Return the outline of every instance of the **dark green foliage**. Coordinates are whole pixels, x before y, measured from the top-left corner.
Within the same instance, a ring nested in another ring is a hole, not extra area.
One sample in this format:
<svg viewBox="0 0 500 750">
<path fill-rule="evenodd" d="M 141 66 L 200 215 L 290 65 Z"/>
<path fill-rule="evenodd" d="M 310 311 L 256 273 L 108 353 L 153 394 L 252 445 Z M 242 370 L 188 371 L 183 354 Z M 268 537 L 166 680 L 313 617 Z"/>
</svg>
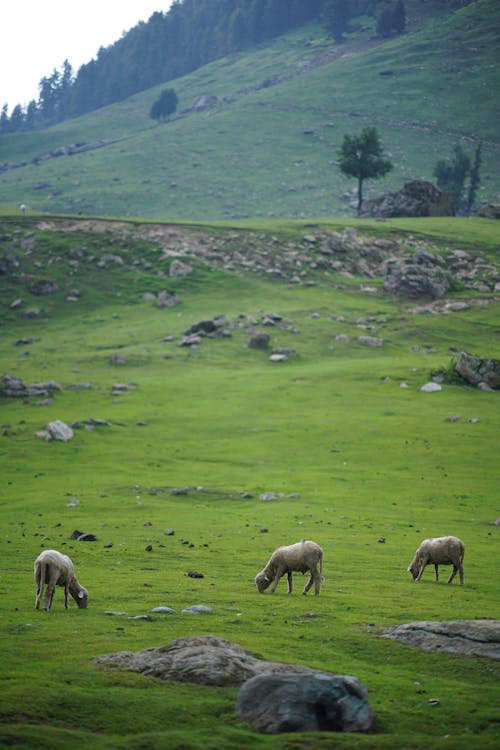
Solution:
<svg viewBox="0 0 500 750">
<path fill-rule="evenodd" d="M 476 148 L 474 158 L 474 163 L 471 168 L 469 186 L 467 196 L 467 203 L 466 210 L 467 216 L 471 214 L 475 202 L 476 196 L 480 183 L 480 169 L 482 162 L 482 144 L 480 143 Z"/>
<path fill-rule="evenodd" d="M 471 213 L 476 197 L 480 182 L 480 169 L 482 162 L 482 144 L 478 144 L 475 150 L 473 163 L 471 166 L 471 160 L 462 147 L 458 144 L 453 148 L 453 157 L 449 161 L 441 159 L 436 163 L 433 174 L 436 178 L 438 188 L 448 193 L 453 197 L 454 205 L 455 214 L 465 213 L 467 216 Z M 470 180 L 466 198 L 464 195 L 467 177 Z"/>
<path fill-rule="evenodd" d="M 171 88 L 162 91 L 158 100 L 155 101 L 152 106 L 150 112 L 150 117 L 155 120 L 164 121 L 177 110 L 178 100 L 175 90 Z"/>
<path fill-rule="evenodd" d="M 396 2 L 384 2 L 379 9 L 377 13 L 377 33 L 383 37 L 387 37 L 404 33 L 406 29 L 406 10 L 403 0 L 396 0 Z"/>
<path fill-rule="evenodd" d="M 338 152 L 340 169 L 347 176 L 356 178 L 358 182 L 358 196 L 357 211 L 360 212 L 363 200 L 362 187 L 365 179 L 379 179 L 392 170 L 393 166 L 389 159 L 384 156 L 377 129 L 373 127 L 365 127 L 359 135 L 345 135 L 340 151 Z"/>
<path fill-rule="evenodd" d="M 348 0 L 326 0 L 324 5 L 323 16 L 323 21 L 325 26 L 337 42 L 341 42 L 346 31 L 352 14 L 352 7 Z"/>
</svg>

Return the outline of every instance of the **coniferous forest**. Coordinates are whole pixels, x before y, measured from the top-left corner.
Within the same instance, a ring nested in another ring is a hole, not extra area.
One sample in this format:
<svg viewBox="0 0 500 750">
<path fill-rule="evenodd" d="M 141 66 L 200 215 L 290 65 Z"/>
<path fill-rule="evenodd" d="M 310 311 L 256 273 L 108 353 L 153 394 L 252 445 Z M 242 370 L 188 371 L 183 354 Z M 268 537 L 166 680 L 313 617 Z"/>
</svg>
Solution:
<svg viewBox="0 0 500 750">
<path fill-rule="evenodd" d="M 220 57 L 252 47 L 315 20 L 321 22 L 337 41 L 341 40 L 352 18 L 364 15 L 377 18 L 377 33 L 383 37 L 405 32 L 405 8 L 403 0 L 176 0 L 167 12 L 155 12 L 147 22 L 140 22 L 109 47 L 101 47 L 96 57 L 83 65 L 75 72 L 67 58 L 59 70 L 55 69 L 39 81 L 39 101 L 32 100 L 26 105 L 16 104 L 9 115 L 7 104 L 3 106 L 0 116 L 0 134 L 43 128 L 120 101 L 138 92 L 188 73 Z"/>
</svg>

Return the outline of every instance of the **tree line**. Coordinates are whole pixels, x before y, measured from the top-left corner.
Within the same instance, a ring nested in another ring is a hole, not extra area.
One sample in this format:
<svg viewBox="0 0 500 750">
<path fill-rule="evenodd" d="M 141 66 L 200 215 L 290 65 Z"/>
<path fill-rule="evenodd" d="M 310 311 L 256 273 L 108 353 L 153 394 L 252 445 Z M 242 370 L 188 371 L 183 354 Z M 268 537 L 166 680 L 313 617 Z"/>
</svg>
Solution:
<svg viewBox="0 0 500 750">
<path fill-rule="evenodd" d="M 167 12 L 154 12 L 148 21 L 139 23 L 110 46 L 100 48 L 95 58 L 82 65 L 75 74 L 68 60 L 39 82 L 39 98 L 26 105 L 16 104 L 9 116 L 8 105 L 4 105 L 0 113 L 0 134 L 43 128 L 125 99 L 141 91 L 186 74 L 220 57 L 250 48 L 315 20 L 320 21 L 337 42 L 341 42 L 355 17 L 368 16 L 376 19 L 377 34 L 385 36 L 404 32 L 406 23 L 404 0 L 176 0 Z"/>
</svg>

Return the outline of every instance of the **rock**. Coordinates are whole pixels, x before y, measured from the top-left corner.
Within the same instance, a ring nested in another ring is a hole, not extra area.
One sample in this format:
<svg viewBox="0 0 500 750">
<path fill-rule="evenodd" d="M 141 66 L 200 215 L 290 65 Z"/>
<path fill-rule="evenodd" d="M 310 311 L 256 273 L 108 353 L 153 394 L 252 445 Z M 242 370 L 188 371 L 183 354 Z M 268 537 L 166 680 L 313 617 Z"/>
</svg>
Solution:
<svg viewBox="0 0 500 750">
<path fill-rule="evenodd" d="M 198 579 L 202 579 L 204 578 L 204 574 L 201 573 L 196 571 L 188 571 L 187 576 L 191 578 Z"/>
<path fill-rule="evenodd" d="M 357 339 L 359 343 L 367 346 L 376 347 L 381 347 L 384 343 L 383 339 L 371 336 L 358 336 Z"/>
<path fill-rule="evenodd" d="M 415 645 L 426 651 L 444 651 L 463 655 L 484 656 L 500 660 L 500 619 L 478 619 L 476 620 L 461 620 L 442 622 L 422 621 L 403 624 L 387 629 L 383 636 L 408 645 Z"/>
<path fill-rule="evenodd" d="M 478 387 L 483 383 L 491 389 L 497 390 L 500 389 L 500 360 L 492 359 L 484 359 L 471 355 L 464 351 L 461 351 L 458 356 L 455 368 L 457 372 L 464 380 L 470 384 Z"/>
<path fill-rule="evenodd" d="M 29 290 L 32 294 L 41 296 L 42 295 L 46 295 L 52 293 L 58 289 L 57 283 L 45 280 L 38 280 L 32 284 L 29 288 Z"/>
<path fill-rule="evenodd" d="M 59 441 L 66 442 L 72 439 L 74 435 L 73 429 L 59 419 L 46 424 L 44 430 L 36 434 L 48 441 L 54 440 Z"/>
<path fill-rule="evenodd" d="M 427 393 L 433 392 L 437 392 L 442 390 L 442 386 L 438 383 L 433 382 L 429 382 L 425 384 L 420 388 L 421 393 L 422 392 Z"/>
<path fill-rule="evenodd" d="M 37 397 L 47 397 L 52 395 L 57 391 L 62 390 L 60 384 L 55 381 L 51 380 L 44 382 L 39 382 L 26 385 L 22 379 L 14 375 L 6 374 L 0 377 L 0 396 L 13 397 L 13 398 L 34 396 Z"/>
<path fill-rule="evenodd" d="M 481 206 L 477 213 L 478 216 L 491 219 L 500 219 L 500 204 L 487 203 L 482 205 Z"/>
<path fill-rule="evenodd" d="M 270 339 L 270 335 L 265 332 L 255 332 L 251 337 L 249 343 L 249 347 L 251 348 L 263 350 L 267 349 L 269 347 Z"/>
<path fill-rule="evenodd" d="M 263 661 L 238 645 L 212 635 L 198 636 L 180 638 L 165 646 L 148 648 L 137 652 L 123 651 L 98 657 L 92 661 L 116 668 L 116 666 L 162 679 L 216 686 L 240 686 L 247 680 L 257 675 L 267 673 L 291 673 L 304 675 L 315 674 L 320 671 L 306 666 Z"/>
<path fill-rule="evenodd" d="M 205 605 L 193 605 L 189 607 L 182 610 L 183 613 L 196 614 L 207 614 L 213 612 L 212 608 L 208 607 Z"/>
<path fill-rule="evenodd" d="M 179 304 L 180 300 L 179 296 L 175 293 L 174 293 L 165 290 L 158 293 L 157 298 L 157 304 L 158 308 L 163 309 L 168 309 Z"/>
<path fill-rule="evenodd" d="M 168 614 L 175 613 L 176 610 L 170 607 L 166 606 L 159 606 L 152 609 L 151 612 L 156 613 L 163 613 Z"/>
<path fill-rule="evenodd" d="M 361 215 L 386 218 L 395 217 L 451 216 L 454 214 L 452 197 L 448 194 L 440 191 L 431 182 L 420 180 L 415 180 L 407 183 L 400 190 L 390 192 L 378 198 L 364 202 Z"/>
<path fill-rule="evenodd" d="M 174 278 L 181 278 L 186 276 L 192 273 L 193 269 L 191 265 L 178 259 L 174 259 L 171 264 L 169 270 L 169 277 Z"/>
<path fill-rule="evenodd" d="M 388 260 L 385 267 L 384 288 L 391 293 L 406 298 L 414 298 L 425 297 L 435 299 L 442 297 L 450 289 L 450 283 L 448 275 L 439 265 L 439 261 L 427 252 Z"/>
<path fill-rule="evenodd" d="M 254 677 L 245 682 L 238 695 L 236 711 L 236 720 L 248 722 L 255 731 L 271 734 L 286 732 L 330 731 L 367 731 L 372 727 L 373 715 L 367 699 L 367 690 L 359 680 L 352 676 L 341 676 L 325 673 L 319 673 L 314 675 L 292 674 L 267 674 Z"/>
</svg>

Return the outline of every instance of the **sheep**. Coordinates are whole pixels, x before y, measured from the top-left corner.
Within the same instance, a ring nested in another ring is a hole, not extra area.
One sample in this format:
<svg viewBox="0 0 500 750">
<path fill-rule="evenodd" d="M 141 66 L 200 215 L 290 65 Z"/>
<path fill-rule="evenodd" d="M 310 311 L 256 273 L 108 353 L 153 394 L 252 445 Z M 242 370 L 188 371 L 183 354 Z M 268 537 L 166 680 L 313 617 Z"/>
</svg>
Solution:
<svg viewBox="0 0 500 750">
<path fill-rule="evenodd" d="M 302 592 L 305 596 L 314 582 L 315 595 L 319 595 L 322 581 L 323 551 L 319 545 L 312 541 L 301 540 L 303 541 L 287 546 L 278 547 L 273 553 L 264 569 L 255 576 L 255 584 L 260 594 L 271 585 L 269 593 L 273 594 L 281 577 L 286 573 L 288 580 L 288 593 L 291 594 L 293 590 L 292 572 L 310 573 L 310 577 Z M 320 567 L 318 572 L 318 562 Z"/>
<path fill-rule="evenodd" d="M 433 538 L 424 540 L 416 551 L 414 558 L 408 568 L 415 582 L 420 581 L 425 567 L 429 564 L 434 564 L 435 572 L 435 581 L 438 582 L 438 564 L 453 565 L 453 570 L 447 582 L 451 583 L 458 570 L 460 579 L 460 584 L 464 584 L 464 576 L 463 561 L 465 548 L 463 543 L 459 538 L 452 536 L 444 536 L 446 537 Z"/>
<path fill-rule="evenodd" d="M 44 586 L 47 585 L 44 603 L 44 611 L 50 611 L 56 585 L 64 586 L 65 598 L 65 608 L 68 609 L 68 592 L 72 596 L 79 608 L 86 608 L 88 603 L 88 591 L 79 583 L 74 574 L 74 568 L 72 560 L 67 556 L 55 550 L 44 550 L 36 559 L 34 565 L 34 576 L 37 589 L 35 609 L 39 609 Z"/>
</svg>

